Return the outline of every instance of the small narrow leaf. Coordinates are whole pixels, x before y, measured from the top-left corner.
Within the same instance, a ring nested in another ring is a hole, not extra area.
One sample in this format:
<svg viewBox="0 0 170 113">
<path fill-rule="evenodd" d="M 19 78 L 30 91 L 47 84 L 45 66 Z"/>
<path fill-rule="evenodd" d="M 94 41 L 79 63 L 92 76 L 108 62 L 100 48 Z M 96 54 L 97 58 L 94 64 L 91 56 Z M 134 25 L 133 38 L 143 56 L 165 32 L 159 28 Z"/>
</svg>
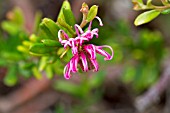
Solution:
<svg viewBox="0 0 170 113">
<path fill-rule="evenodd" d="M 147 0 L 147 6 L 153 5 L 152 4 L 152 2 L 151 4 L 152 0 Z"/>
<path fill-rule="evenodd" d="M 90 9 L 88 13 L 86 21 L 87 20 L 89 22 L 93 20 L 96 16 L 98 11 L 98 6 L 94 5 L 90 8 Z"/>
<path fill-rule="evenodd" d="M 61 19 L 65 20 L 63 13 L 63 8 L 68 9 L 72 10 L 71 9 L 71 7 L 69 2 L 67 1 L 69 0 L 64 0 L 64 1 L 60 10 L 59 15 L 57 20 L 57 22 L 60 17 Z"/>
<path fill-rule="evenodd" d="M 169 14 L 170 13 L 170 9 L 165 9 L 167 10 L 164 10 L 160 13 L 163 14 Z"/>
<path fill-rule="evenodd" d="M 33 44 L 29 41 L 26 40 L 21 43 L 26 47 L 30 47 L 31 44 Z"/>
<path fill-rule="evenodd" d="M 37 70 L 42 71 L 46 68 L 47 64 L 48 57 L 42 57 L 39 63 L 39 69 Z"/>
<path fill-rule="evenodd" d="M 71 9 L 69 9 L 63 8 L 63 12 L 66 23 L 67 23 L 71 26 L 74 26 L 76 22 L 75 19 L 75 17 Z"/>
<path fill-rule="evenodd" d="M 11 66 L 9 69 L 7 74 L 4 79 L 4 83 L 9 86 L 13 86 L 17 83 L 18 79 L 17 74 L 17 70 L 16 66 Z"/>
<path fill-rule="evenodd" d="M 134 24 L 137 26 L 147 23 L 151 21 L 155 18 L 160 14 L 160 12 L 155 10 L 149 10 L 151 11 L 147 11 L 139 15 L 135 20 Z"/>
<path fill-rule="evenodd" d="M 17 34 L 20 30 L 20 27 L 16 24 L 10 21 L 3 21 L 1 24 L 2 29 L 9 33 L 9 34 L 13 35 Z"/>
<path fill-rule="evenodd" d="M 38 42 L 39 40 L 39 39 L 35 34 L 31 34 L 33 35 L 30 35 L 29 40 L 32 42 Z"/>
<path fill-rule="evenodd" d="M 16 7 L 12 10 L 14 11 L 12 11 L 7 14 L 7 18 L 13 22 L 14 23 L 18 25 L 19 26 L 23 26 L 24 20 L 23 12 L 22 11 L 19 7 Z"/>
<path fill-rule="evenodd" d="M 42 55 L 45 54 L 51 53 L 56 49 L 54 48 L 45 46 L 43 43 L 36 43 L 32 45 L 29 50 L 31 54 L 32 53 L 39 54 L 41 55 L 42 53 Z"/>
<path fill-rule="evenodd" d="M 63 27 L 69 31 L 67 32 L 70 32 L 73 36 L 75 33 L 71 26 L 66 23 L 63 19 L 59 18 L 58 21 L 59 25 L 61 25 Z"/>
<path fill-rule="evenodd" d="M 56 38 L 50 31 L 43 22 L 41 23 L 40 24 L 39 34 L 41 38 L 42 38 L 45 33 L 46 36 L 43 37 L 45 37 L 49 39 L 55 39 Z"/>
<path fill-rule="evenodd" d="M 33 27 L 33 31 L 37 32 L 38 30 L 38 28 L 42 18 L 42 13 L 38 11 L 37 13 L 36 11 L 34 22 L 35 23 Z"/>
<path fill-rule="evenodd" d="M 168 5 L 169 4 L 168 0 L 161 0 L 162 4 L 164 5 Z"/>
<path fill-rule="evenodd" d="M 47 78 L 52 79 L 54 75 L 53 70 L 51 65 L 48 65 L 45 70 L 46 70 L 47 76 Z"/>
<path fill-rule="evenodd" d="M 60 47 L 61 46 L 60 42 L 58 42 L 54 40 L 47 39 L 43 39 L 42 42 L 45 46 Z"/>
<path fill-rule="evenodd" d="M 17 50 L 24 53 L 29 53 L 28 48 L 24 47 L 26 46 L 20 45 L 18 47 L 17 45 Z"/>
<path fill-rule="evenodd" d="M 37 79 L 41 79 L 42 77 L 42 75 L 39 71 L 37 67 L 33 67 L 32 70 L 33 74 Z"/>
<path fill-rule="evenodd" d="M 52 20 L 47 18 L 44 18 L 42 22 L 49 30 L 53 36 L 57 38 L 58 36 L 58 32 L 60 29 L 58 25 Z"/>
</svg>

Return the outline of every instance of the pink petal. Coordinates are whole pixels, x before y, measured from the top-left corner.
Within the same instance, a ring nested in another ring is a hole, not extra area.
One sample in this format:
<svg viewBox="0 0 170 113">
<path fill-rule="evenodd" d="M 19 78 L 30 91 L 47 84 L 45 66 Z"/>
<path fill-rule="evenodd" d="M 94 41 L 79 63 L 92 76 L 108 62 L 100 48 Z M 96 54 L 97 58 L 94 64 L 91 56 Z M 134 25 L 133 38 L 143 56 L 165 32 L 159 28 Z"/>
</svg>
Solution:
<svg viewBox="0 0 170 113">
<path fill-rule="evenodd" d="M 70 74 L 71 70 L 70 66 L 70 62 L 65 66 L 64 71 L 64 75 L 65 79 L 70 79 L 71 75 Z"/>
<path fill-rule="evenodd" d="M 82 62 L 83 67 L 83 71 L 88 71 L 88 66 L 86 57 L 84 53 L 82 51 L 80 54 Z"/>
<path fill-rule="evenodd" d="M 95 68 L 94 71 L 98 71 L 99 66 L 96 59 L 90 59 L 90 60 L 94 67 Z"/>
<path fill-rule="evenodd" d="M 81 47 L 84 41 L 88 41 L 88 39 L 84 37 L 80 36 L 82 37 L 78 36 L 80 37 L 76 37 L 75 39 L 79 44 Z"/>
<path fill-rule="evenodd" d="M 82 33 L 82 37 L 87 38 L 89 40 L 93 38 L 92 34 L 90 30 L 87 30 L 83 35 Z"/>
<path fill-rule="evenodd" d="M 89 44 L 89 45 L 84 46 L 85 51 L 89 53 L 91 59 L 96 59 L 96 55 L 95 46 L 93 44 Z"/>
<path fill-rule="evenodd" d="M 69 40 L 71 44 L 72 53 L 75 54 L 79 53 L 78 52 L 78 47 L 76 45 L 76 40 L 74 38 L 70 38 L 70 40 Z"/>
<path fill-rule="evenodd" d="M 98 37 L 98 30 L 99 32 L 98 28 L 93 29 L 91 32 L 94 36 L 95 34 L 97 39 Z"/>
<path fill-rule="evenodd" d="M 63 45 L 64 43 L 64 45 L 65 50 L 67 46 L 71 46 L 71 43 L 69 41 L 65 40 L 64 40 L 60 43 Z"/>
<path fill-rule="evenodd" d="M 63 41 L 62 40 L 61 35 L 62 30 L 59 30 L 58 33 L 59 42 Z"/>
<path fill-rule="evenodd" d="M 96 52 L 104 56 L 105 56 L 104 60 L 111 60 L 112 59 L 114 54 L 113 50 L 110 46 L 104 45 L 102 46 L 96 46 Z M 111 50 L 112 54 L 113 55 L 111 55 L 102 49 L 103 48 L 105 47 L 108 48 Z"/>
<path fill-rule="evenodd" d="M 74 72 L 74 73 L 78 71 L 77 68 L 79 58 L 78 55 L 79 54 L 75 55 L 74 55 L 70 61 L 70 65 L 72 65 L 72 72 Z"/>
</svg>

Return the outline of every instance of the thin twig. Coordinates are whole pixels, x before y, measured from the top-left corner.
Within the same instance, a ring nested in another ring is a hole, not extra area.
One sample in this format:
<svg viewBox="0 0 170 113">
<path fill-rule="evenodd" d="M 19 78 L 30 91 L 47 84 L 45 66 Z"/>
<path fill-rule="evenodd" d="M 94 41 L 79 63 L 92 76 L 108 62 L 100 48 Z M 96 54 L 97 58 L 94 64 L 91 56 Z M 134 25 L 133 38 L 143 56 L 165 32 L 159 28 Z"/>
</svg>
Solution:
<svg viewBox="0 0 170 113">
<path fill-rule="evenodd" d="M 142 95 L 138 97 L 137 96 L 136 102 L 135 104 L 138 111 L 142 112 L 144 111 L 151 106 L 156 103 L 159 102 L 161 94 L 165 91 L 169 83 L 170 79 L 170 64 L 168 64 L 165 69 L 165 70 L 161 76 L 160 80 L 152 87 L 145 93 Z"/>
</svg>

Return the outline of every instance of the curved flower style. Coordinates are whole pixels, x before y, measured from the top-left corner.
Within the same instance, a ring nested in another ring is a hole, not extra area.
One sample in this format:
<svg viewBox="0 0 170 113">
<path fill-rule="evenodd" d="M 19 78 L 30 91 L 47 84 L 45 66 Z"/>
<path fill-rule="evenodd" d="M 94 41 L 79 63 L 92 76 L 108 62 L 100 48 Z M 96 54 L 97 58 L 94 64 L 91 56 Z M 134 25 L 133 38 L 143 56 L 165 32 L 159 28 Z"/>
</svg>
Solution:
<svg viewBox="0 0 170 113">
<path fill-rule="evenodd" d="M 91 69 L 91 68 L 95 69 L 92 71 L 98 71 L 99 67 L 99 66 L 96 59 L 96 53 L 97 53 L 105 57 L 104 60 L 111 60 L 113 57 L 114 53 L 111 47 L 107 45 L 100 46 L 96 46 L 92 44 L 85 45 L 84 42 L 86 41 L 90 41 L 95 35 L 97 39 L 98 37 L 98 28 L 91 30 L 92 20 L 89 25 L 88 29 L 85 33 L 80 26 L 76 24 L 75 27 L 74 25 L 76 31 L 77 37 L 73 38 L 69 38 L 69 37 L 63 30 L 59 30 L 58 34 L 59 42 L 63 45 L 65 49 L 68 47 L 70 47 L 72 50 L 73 57 L 71 59 L 67 64 L 64 69 L 64 76 L 67 80 L 68 79 L 71 77 L 71 72 L 76 73 L 78 70 L 78 64 L 79 64 L 83 71 L 87 71 Z M 103 48 L 108 48 L 110 49 L 112 53 L 111 55 L 105 51 L 104 52 Z M 99 20 L 100 25 L 103 26 L 103 24 L 100 18 L 99 17 L 95 17 Z"/>
</svg>

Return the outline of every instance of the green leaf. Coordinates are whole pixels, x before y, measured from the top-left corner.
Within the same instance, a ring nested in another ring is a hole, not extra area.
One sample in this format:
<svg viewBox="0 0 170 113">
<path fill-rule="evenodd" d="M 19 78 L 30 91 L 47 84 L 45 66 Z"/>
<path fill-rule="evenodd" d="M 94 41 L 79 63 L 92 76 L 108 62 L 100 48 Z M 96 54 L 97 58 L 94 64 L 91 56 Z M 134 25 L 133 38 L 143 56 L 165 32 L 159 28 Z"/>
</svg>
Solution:
<svg viewBox="0 0 170 113">
<path fill-rule="evenodd" d="M 60 29 L 58 25 L 52 20 L 47 18 L 44 18 L 42 22 L 42 24 L 43 24 L 48 28 L 52 35 L 56 38 L 58 37 L 58 32 Z"/>
<path fill-rule="evenodd" d="M 42 13 L 38 11 L 37 13 L 36 11 L 34 22 L 35 23 L 33 29 L 34 32 L 37 32 L 38 30 L 38 28 L 42 18 Z"/>
<path fill-rule="evenodd" d="M 164 10 L 160 13 L 163 14 L 169 14 L 170 13 L 170 9 L 165 9 L 167 10 Z"/>
<path fill-rule="evenodd" d="M 71 9 L 71 7 L 69 2 L 67 1 L 69 0 L 64 0 L 64 1 L 60 10 L 59 15 L 57 20 L 57 22 L 59 18 L 63 19 L 65 22 L 65 19 L 63 13 L 63 8 L 68 9 L 72 10 Z"/>
<path fill-rule="evenodd" d="M 55 48 L 46 46 L 42 43 L 36 43 L 32 45 L 31 45 L 29 50 L 31 54 L 35 54 L 34 53 L 38 55 L 47 55 L 53 52 L 55 52 Z"/>
<path fill-rule="evenodd" d="M 42 75 L 39 71 L 37 67 L 33 67 L 32 70 L 33 74 L 37 79 L 41 79 L 42 77 Z"/>
<path fill-rule="evenodd" d="M 4 83 L 8 86 L 14 86 L 17 82 L 18 81 L 17 72 L 16 66 L 12 66 L 8 68 L 8 70 L 7 74 L 4 79 Z"/>
<path fill-rule="evenodd" d="M 143 4 L 143 0 L 135 0 L 138 2 L 142 4 Z"/>
<path fill-rule="evenodd" d="M 18 7 L 15 7 L 12 12 L 11 12 L 7 15 L 8 17 L 11 21 L 19 26 L 23 26 L 24 22 L 24 18 L 22 10 Z"/>
<path fill-rule="evenodd" d="M 13 35 L 17 34 L 20 30 L 20 27 L 16 24 L 10 21 L 3 21 L 1 24 L 3 30 L 4 30 L 10 34 Z"/>
<path fill-rule="evenodd" d="M 161 0 L 162 4 L 164 5 L 168 5 L 169 4 L 168 0 Z"/>
<path fill-rule="evenodd" d="M 155 10 L 149 10 L 151 11 L 147 11 L 139 15 L 135 20 L 134 24 L 137 26 L 147 23 L 151 21 L 155 18 L 160 14 L 160 12 Z"/>
<path fill-rule="evenodd" d="M 46 68 L 47 64 L 48 57 L 42 57 L 39 63 L 39 71 L 42 71 Z"/>
<path fill-rule="evenodd" d="M 73 36 L 75 33 L 71 26 L 66 23 L 62 18 L 59 18 L 58 21 L 59 25 L 60 25 L 66 29 L 67 29 L 67 31 L 71 33 Z"/>
<path fill-rule="evenodd" d="M 20 46 L 17 46 L 17 50 L 24 53 L 29 53 L 29 52 L 28 48 L 22 45 L 18 45 Z"/>
<path fill-rule="evenodd" d="M 152 2 L 151 4 L 152 0 L 147 0 L 147 6 L 153 5 L 152 4 Z"/>
<path fill-rule="evenodd" d="M 35 34 L 31 34 L 29 38 L 31 42 L 38 42 L 40 40 Z"/>
<path fill-rule="evenodd" d="M 47 39 L 43 39 L 42 42 L 45 46 L 57 47 L 61 47 L 62 46 L 61 43 L 54 40 Z"/>
<path fill-rule="evenodd" d="M 63 12 L 66 23 L 67 23 L 71 26 L 74 26 L 76 23 L 75 17 L 71 9 L 69 9 L 63 8 Z"/>
<path fill-rule="evenodd" d="M 47 78 L 52 79 L 54 75 L 53 72 L 52 66 L 50 65 L 48 65 L 45 70 L 46 70 L 46 74 Z"/>
<path fill-rule="evenodd" d="M 39 32 L 39 36 L 42 38 L 55 39 L 56 37 L 56 36 L 52 34 L 48 28 L 44 23 L 45 22 L 41 22 L 39 26 L 40 27 Z M 45 35 L 45 36 L 44 37 L 44 35 Z"/>
<path fill-rule="evenodd" d="M 94 5 L 90 8 L 90 9 L 88 13 L 86 21 L 87 20 L 89 22 L 93 20 L 96 16 L 98 11 L 98 6 Z"/>
</svg>

